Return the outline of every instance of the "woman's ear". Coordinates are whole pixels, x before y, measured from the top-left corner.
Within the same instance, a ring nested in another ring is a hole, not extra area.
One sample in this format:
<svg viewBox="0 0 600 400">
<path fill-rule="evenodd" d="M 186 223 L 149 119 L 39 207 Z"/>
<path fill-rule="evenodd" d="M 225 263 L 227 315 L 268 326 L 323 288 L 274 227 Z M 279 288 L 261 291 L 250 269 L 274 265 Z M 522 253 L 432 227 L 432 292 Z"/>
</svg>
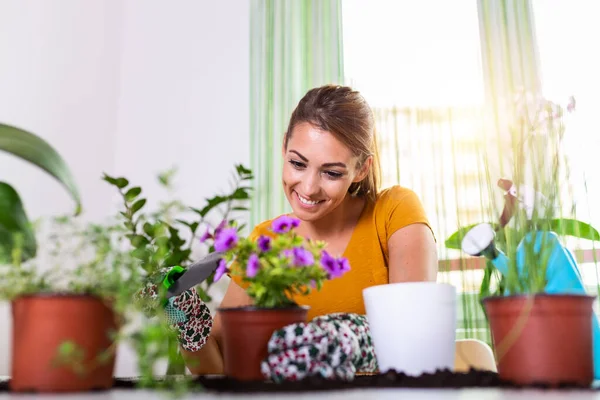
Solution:
<svg viewBox="0 0 600 400">
<path fill-rule="evenodd" d="M 369 172 L 372 165 L 373 160 L 373 156 L 369 156 L 365 161 L 359 168 L 359 170 L 357 174 L 353 180 L 353 182 L 359 182 L 366 178 Z"/>
</svg>

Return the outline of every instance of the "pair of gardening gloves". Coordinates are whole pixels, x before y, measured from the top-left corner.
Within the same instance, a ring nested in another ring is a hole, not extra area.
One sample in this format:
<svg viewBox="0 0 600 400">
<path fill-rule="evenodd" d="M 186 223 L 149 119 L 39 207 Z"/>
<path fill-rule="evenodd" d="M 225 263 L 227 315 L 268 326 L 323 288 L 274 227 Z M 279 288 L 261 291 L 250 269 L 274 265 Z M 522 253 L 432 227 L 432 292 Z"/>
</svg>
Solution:
<svg viewBox="0 0 600 400">
<path fill-rule="evenodd" d="M 268 342 L 268 355 L 261 365 L 261 369 L 265 378 L 278 382 L 289 380 L 299 380 L 311 376 L 318 376 L 328 379 L 352 380 L 357 372 L 373 372 L 377 370 L 376 359 L 370 335 L 368 323 L 364 315 L 340 313 L 318 317 L 307 323 L 294 323 L 274 332 Z M 183 348 L 192 352 L 200 350 L 206 342 L 212 327 L 212 317 L 207 306 L 199 297 L 195 289 L 191 289 L 169 299 L 164 311 L 169 322 L 173 328 L 178 330 L 180 343 Z M 148 287 L 146 292 L 153 298 L 157 297 L 156 287 Z"/>
</svg>

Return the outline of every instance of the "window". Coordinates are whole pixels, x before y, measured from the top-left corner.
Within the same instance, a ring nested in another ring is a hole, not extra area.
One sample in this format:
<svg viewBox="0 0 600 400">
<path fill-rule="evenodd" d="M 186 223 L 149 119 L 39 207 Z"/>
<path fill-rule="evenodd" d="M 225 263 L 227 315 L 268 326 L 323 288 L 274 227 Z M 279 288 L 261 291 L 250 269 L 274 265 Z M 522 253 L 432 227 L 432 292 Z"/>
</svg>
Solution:
<svg viewBox="0 0 600 400">
<path fill-rule="evenodd" d="M 540 58 L 542 83 L 542 88 L 545 97 L 558 102 L 564 102 L 569 96 L 574 95 L 577 103 L 575 114 L 571 117 L 566 128 L 565 139 L 577 205 L 577 218 L 591 222 L 598 230 L 600 223 L 600 176 L 597 172 L 598 168 L 598 153 L 600 149 L 600 125 L 597 117 L 600 106 L 600 60 L 598 53 L 600 34 L 600 25 L 596 23 L 600 12 L 600 3 L 595 0 L 532 0 L 535 26 Z M 585 284 L 590 287 L 593 294 L 597 292 L 597 270 L 595 262 L 580 265 Z M 597 243 L 571 241 L 570 244 L 588 249 Z"/>
<path fill-rule="evenodd" d="M 374 109 L 381 157 L 384 188 L 398 183 L 415 190 L 423 202 L 436 234 L 441 258 L 456 257 L 460 254 L 444 248 L 444 240 L 461 225 L 482 220 L 477 162 L 481 123 L 479 119 L 483 102 L 483 83 L 481 65 L 477 3 L 472 0 L 423 0 L 419 1 L 399 0 L 344 0 L 342 4 L 343 16 L 344 67 L 347 83 L 360 90 Z"/>
</svg>

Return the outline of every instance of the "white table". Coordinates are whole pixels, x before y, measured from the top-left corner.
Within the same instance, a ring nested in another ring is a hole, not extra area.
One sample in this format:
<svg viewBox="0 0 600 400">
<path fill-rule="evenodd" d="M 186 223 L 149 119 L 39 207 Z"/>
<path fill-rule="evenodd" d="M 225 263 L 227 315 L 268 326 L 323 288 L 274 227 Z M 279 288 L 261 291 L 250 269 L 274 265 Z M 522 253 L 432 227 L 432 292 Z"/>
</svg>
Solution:
<svg viewBox="0 0 600 400">
<path fill-rule="evenodd" d="M 360 389 L 320 392 L 310 392 L 291 394 L 280 393 L 264 394 L 201 393 L 196 393 L 183 398 L 190 399 L 194 398 L 208 400 L 229 398 L 236 399 L 286 399 L 290 400 L 301 399 L 311 400 L 315 399 L 342 400 L 397 400 L 401 399 L 432 400 L 480 400 L 491 399 L 495 400 L 508 399 L 562 399 L 577 400 L 600 399 L 600 392 L 585 391 L 545 390 L 517 390 L 490 388 L 483 389 L 399 389 Z M 170 396 L 155 391 L 143 390 L 113 390 L 105 392 L 90 394 L 74 394 L 70 395 L 62 394 L 52 395 L 18 394 L 5 393 L 0 395 L 0 400 L 58 399 L 97 400 L 139 400 L 170 399 Z"/>
</svg>

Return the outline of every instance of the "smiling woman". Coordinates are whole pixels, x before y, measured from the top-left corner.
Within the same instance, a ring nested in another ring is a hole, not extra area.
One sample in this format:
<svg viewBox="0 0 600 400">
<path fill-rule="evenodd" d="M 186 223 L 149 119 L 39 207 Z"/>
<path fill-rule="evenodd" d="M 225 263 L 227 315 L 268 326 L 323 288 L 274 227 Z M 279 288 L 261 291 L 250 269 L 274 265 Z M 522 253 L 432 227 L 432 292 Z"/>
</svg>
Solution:
<svg viewBox="0 0 600 400">
<path fill-rule="evenodd" d="M 412 190 L 398 185 L 379 191 L 379 168 L 373 115 L 370 107 L 359 92 L 344 86 L 327 85 L 310 90 L 300 101 L 292 114 L 282 145 L 283 159 L 282 186 L 292 210 L 291 216 L 300 221 L 295 231 L 301 236 L 326 242 L 327 253 L 334 257 L 343 257 L 349 261 L 350 268 L 342 277 L 325 282 L 321 290 L 295 295 L 293 299 L 296 304 L 309 306 L 308 320 L 336 313 L 365 314 L 362 292 L 367 287 L 397 282 L 436 280 L 438 262 L 434 237 L 420 200 Z M 221 352 L 222 332 L 220 316 L 217 312 L 207 343 L 197 352 L 185 352 L 191 372 L 198 374 L 222 373 L 223 365 Z M 233 275 L 232 280 L 221 304 L 221 308 L 243 306 L 253 303 L 244 290 L 248 283 Z M 270 229 L 273 219 L 257 225 L 249 236 L 253 240 L 275 235 Z M 398 307 L 411 307 L 398 303 Z"/>
</svg>

